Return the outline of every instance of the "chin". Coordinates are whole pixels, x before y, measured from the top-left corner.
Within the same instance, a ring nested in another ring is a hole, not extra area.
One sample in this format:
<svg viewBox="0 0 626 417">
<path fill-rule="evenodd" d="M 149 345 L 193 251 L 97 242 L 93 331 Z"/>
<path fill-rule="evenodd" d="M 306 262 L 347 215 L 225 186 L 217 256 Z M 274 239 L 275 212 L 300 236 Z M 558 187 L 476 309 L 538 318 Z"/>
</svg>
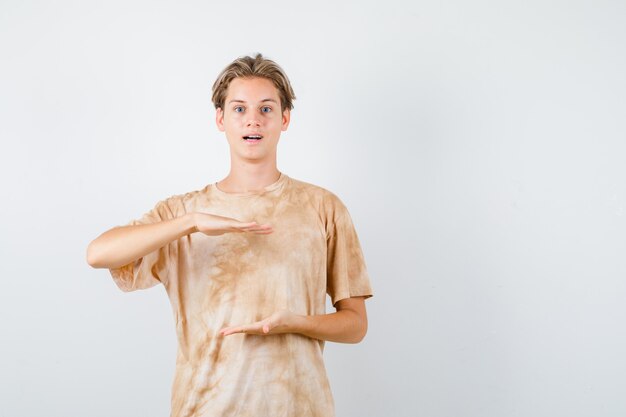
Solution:
<svg viewBox="0 0 626 417">
<path fill-rule="evenodd" d="M 262 160 L 267 158 L 267 155 L 263 153 L 264 154 L 258 153 L 237 153 L 238 158 L 245 160 L 255 161 Z"/>
</svg>

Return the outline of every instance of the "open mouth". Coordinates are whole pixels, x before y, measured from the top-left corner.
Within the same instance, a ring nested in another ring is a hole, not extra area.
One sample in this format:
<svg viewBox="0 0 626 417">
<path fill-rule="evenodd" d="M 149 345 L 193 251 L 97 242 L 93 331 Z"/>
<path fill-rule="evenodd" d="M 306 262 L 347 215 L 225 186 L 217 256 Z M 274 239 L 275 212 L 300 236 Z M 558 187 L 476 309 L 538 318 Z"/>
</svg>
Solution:
<svg viewBox="0 0 626 417">
<path fill-rule="evenodd" d="M 258 141 L 262 139 L 262 136 L 260 135 L 247 135 L 242 137 L 244 138 L 242 139 L 249 141 Z"/>
</svg>

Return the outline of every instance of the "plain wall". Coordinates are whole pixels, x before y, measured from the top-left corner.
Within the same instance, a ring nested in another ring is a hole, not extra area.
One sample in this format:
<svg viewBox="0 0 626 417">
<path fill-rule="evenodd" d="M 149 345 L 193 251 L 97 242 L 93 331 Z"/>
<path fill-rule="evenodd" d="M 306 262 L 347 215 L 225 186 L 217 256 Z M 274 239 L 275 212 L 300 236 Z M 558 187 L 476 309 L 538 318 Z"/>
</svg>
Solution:
<svg viewBox="0 0 626 417">
<path fill-rule="evenodd" d="M 358 231 L 375 294 L 367 301 L 369 332 L 360 344 L 327 343 L 324 353 L 338 416 L 513 417 L 625 416 L 626 205 L 626 7 L 620 1 L 439 1 L 255 2 L 73 1 L 43 2 L 7 0 L 0 2 L 0 193 L 0 282 L 0 417 L 168 416 L 176 343 L 171 307 L 162 286 L 126 294 L 117 289 L 107 270 L 90 268 L 85 259 L 87 244 L 105 230 L 139 216 L 164 197 L 201 188 L 228 175 L 229 157 L 225 136 L 216 129 L 209 90 L 219 71 L 238 56 L 259 52 L 281 64 L 290 78 L 297 96 L 289 130 L 280 137 L 277 167 L 292 177 L 317 184 L 335 192 L 347 205 Z"/>
</svg>

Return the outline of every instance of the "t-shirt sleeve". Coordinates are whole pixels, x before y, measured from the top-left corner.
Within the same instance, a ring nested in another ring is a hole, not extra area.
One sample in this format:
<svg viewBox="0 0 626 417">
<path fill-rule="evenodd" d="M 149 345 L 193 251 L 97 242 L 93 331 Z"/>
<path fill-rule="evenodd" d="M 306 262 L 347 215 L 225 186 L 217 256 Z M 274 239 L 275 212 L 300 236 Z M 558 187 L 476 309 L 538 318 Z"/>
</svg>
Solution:
<svg viewBox="0 0 626 417">
<path fill-rule="evenodd" d="M 333 307 L 338 300 L 358 296 L 363 296 L 367 299 L 373 296 L 371 284 L 360 243 L 350 215 L 346 207 L 336 196 L 332 195 L 331 202 L 327 207 L 327 293 L 331 298 Z"/>
<path fill-rule="evenodd" d="M 154 251 L 149 253 L 138 259 L 125 265 L 115 268 L 109 268 L 109 271 L 114 281 L 121 291 L 127 292 L 150 288 L 161 283 L 166 283 L 168 276 L 168 271 L 176 255 L 174 250 L 175 248 L 172 242 Z M 132 220 L 123 226 L 155 223 L 175 218 L 172 212 L 170 204 L 171 198 L 158 202 L 153 209 L 143 214 L 140 218 Z"/>
</svg>

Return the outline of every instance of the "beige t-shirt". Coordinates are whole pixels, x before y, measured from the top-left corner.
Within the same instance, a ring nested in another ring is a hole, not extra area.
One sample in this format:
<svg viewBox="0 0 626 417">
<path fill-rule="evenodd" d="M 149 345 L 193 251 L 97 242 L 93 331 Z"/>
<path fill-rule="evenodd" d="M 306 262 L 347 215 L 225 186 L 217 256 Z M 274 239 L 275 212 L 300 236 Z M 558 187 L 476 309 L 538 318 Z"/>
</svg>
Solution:
<svg viewBox="0 0 626 417">
<path fill-rule="evenodd" d="M 284 307 L 299 315 L 325 315 L 326 293 L 331 297 L 333 305 L 339 300 L 355 296 L 372 297 L 370 281 L 357 235 L 347 209 L 337 196 L 321 187 L 291 178 L 282 172 L 280 178 L 261 192 L 227 193 L 210 184 L 200 190 L 172 196 L 159 202 L 139 219 L 130 221 L 130 225 L 152 223 L 175 218 L 189 212 L 202 212 L 273 225 L 272 234 L 232 233 L 216 236 L 193 233 L 176 240 L 136 261 L 110 271 L 117 286 L 124 291 L 144 289 L 163 283 L 173 310 L 178 340 L 178 350 L 173 384 L 171 417 L 253 416 L 258 417 L 334 417 L 334 402 L 322 357 L 324 341 L 293 333 L 268 335 L 238 334 L 220 336 L 219 332 L 223 327 L 252 323 L 263 319 Z"/>
</svg>

